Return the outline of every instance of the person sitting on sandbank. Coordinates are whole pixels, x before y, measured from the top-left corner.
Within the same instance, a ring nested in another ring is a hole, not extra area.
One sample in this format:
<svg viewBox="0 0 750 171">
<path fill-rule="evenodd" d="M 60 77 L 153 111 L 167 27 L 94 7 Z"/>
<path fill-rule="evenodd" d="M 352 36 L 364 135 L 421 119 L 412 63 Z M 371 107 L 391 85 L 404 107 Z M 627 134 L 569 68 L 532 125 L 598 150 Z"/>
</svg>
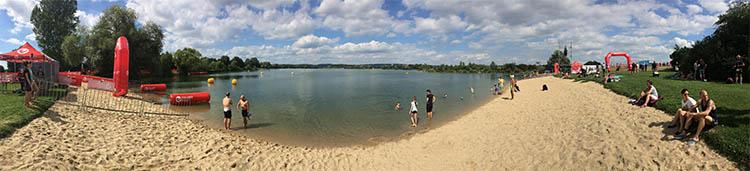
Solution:
<svg viewBox="0 0 750 171">
<path fill-rule="evenodd" d="M 681 129 L 682 128 L 684 127 L 684 123 L 686 119 L 685 116 L 688 112 L 698 112 L 696 107 L 695 109 L 694 107 L 696 103 L 697 105 L 697 103 L 694 99 L 689 96 L 689 92 L 688 89 L 682 89 L 681 93 L 682 99 L 681 104 L 681 108 L 677 110 L 671 123 L 668 127 L 668 128 L 672 128 L 678 126 L 679 126 L 680 129 L 676 132 L 676 135 L 682 134 Z M 675 123 L 678 122 L 679 120 L 679 123 Z"/>
<path fill-rule="evenodd" d="M 690 127 L 692 120 L 698 122 L 698 126 L 694 135 L 689 139 L 688 144 L 690 146 L 695 145 L 699 140 L 700 134 L 707 125 L 710 128 L 715 127 L 718 123 L 717 109 L 714 100 L 710 99 L 706 90 L 702 90 L 700 93 L 700 99 L 694 107 L 699 107 L 703 112 L 688 112 L 686 115 L 687 121 L 685 121 L 685 125 L 680 132 L 682 132 L 681 134 L 675 137 L 675 139 L 681 139 L 685 138 L 688 134 L 686 130 Z"/>
<path fill-rule="evenodd" d="M 658 93 L 656 89 L 653 85 L 653 83 L 651 80 L 647 80 L 647 83 L 646 81 L 647 88 L 642 91 L 639 99 L 636 104 L 636 105 L 640 105 L 642 107 L 646 107 L 647 104 L 652 100 L 658 99 L 659 98 Z"/>
</svg>

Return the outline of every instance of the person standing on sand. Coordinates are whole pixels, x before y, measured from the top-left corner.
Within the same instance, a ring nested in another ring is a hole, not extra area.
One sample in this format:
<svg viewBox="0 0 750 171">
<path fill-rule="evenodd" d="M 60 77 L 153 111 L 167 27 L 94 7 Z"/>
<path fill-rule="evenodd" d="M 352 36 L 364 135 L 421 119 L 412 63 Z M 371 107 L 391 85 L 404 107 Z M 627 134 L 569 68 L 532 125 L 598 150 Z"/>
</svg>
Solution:
<svg viewBox="0 0 750 171">
<path fill-rule="evenodd" d="M 739 84 L 742 84 L 743 78 L 743 69 L 745 66 L 744 62 L 741 60 L 741 56 L 739 55 L 736 56 L 737 61 L 735 65 L 734 64 L 735 72 L 735 82 Z"/>
<path fill-rule="evenodd" d="M 689 147 L 695 145 L 699 140 L 699 136 L 703 129 L 707 124 L 711 127 L 718 125 L 718 121 L 717 112 L 716 106 L 713 100 L 709 98 L 706 90 L 702 90 L 700 93 L 701 97 L 697 104 L 692 107 L 700 107 L 703 112 L 688 112 L 686 115 L 687 120 L 684 127 L 679 131 L 683 133 L 673 138 L 678 139 L 682 139 L 687 137 L 687 130 L 690 126 L 692 120 L 698 121 L 698 126 L 696 131 L 692 138 L 689 139 L 688 143 Z"/>
<path fill-rule="evenodd" d="M 668 126 L 668 128 L 672 128 L 678 126 L 679 124 L 679 128 L 683 128 L 684 127 L 685 115 L 689 112 L 697 112 L 696 108 L 692 108 L 697 103 L 694 99 L 689 96 L 689 92 L 688 89 L 682 89 L 681 94 L 682 95 L 681 108 L 677 110 L 671 123 L 672 124 Z M 682 134 L 681 129 L 675 134 L 677 135 Z M 680 123 L 676 123 L 674 122 L 679 122 Z"/>
<path fill-rule="evenodd" d="M 248 112 L 249 108 L 249 102 L 246 100 L 244 95 L 241 95 L 239 100 L 237 104 L 237 110 L 240 110 L 243 118 L 244 128 L 247 128 L 247 121 L 251 119 L 250 118 L 251 114 Z"/>
<path fill-rule="evenodd" d="M 226 130 L 229 130 L 230 128 L 232 114 L 231 113 L 231 109 L 232 101 L 230 97 L 230 92 L 226 92 L 226 95 L 224 99 L 223 100 L 224 122 L 224 126 Z"/>
<path fill-rule="evenodd" d="M 426 92 L 426 110 L 428 117 L 428 119 L 432 120 L 432 115 L 433 105 L 435 101 L 436 103 L 436 99 L 429 89 L 427 89 Z"/>
<path fill-rule="evenodd" d="M 510 76 L 511 82 L 510 80 L 511 88 L 510 86 L 511 91 L 510 89 L 511 96 L 511 100 L 513 100 L 515 95 L 515 91 L 516 87 L 515 89 L 517 83 L 515 79 L 514 75 L 512 75 Z"/>
<path fill-rule="evenodd" d="M 418 111 L 417 106 L 417 101 L 416 96 L 414 96 L 411 103 L 410 108 L 410 118 L 412 123 L 412 127 L 417 127 L 417 121 L 418 123 L 417 116 Z"/>
</svg>

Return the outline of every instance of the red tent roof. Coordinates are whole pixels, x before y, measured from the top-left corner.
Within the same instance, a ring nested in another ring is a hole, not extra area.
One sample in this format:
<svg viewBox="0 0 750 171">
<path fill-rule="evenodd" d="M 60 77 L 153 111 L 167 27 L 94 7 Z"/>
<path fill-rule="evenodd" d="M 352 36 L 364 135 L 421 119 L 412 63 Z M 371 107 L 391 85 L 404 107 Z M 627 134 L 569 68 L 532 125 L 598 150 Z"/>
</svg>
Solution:
<svg viewBox="0 0 750 171">
<path fill-rule="evenodd" d="M 18 63 L 19 62 L 50 62 L 55 60 L 53 59 L 48 57 L 42 53 L 38 51 L 32 46 L 27 42 L 21 47 L 8 53 L 0 54 L 0 61 L 5 61 Z"/>
</svg>

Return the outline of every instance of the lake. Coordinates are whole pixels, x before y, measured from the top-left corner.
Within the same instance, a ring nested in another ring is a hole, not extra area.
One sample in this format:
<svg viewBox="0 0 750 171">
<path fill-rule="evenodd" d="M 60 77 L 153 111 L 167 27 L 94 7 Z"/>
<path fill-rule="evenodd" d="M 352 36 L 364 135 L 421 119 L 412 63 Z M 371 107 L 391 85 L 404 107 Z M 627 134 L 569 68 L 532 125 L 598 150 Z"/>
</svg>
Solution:
<svg viewBox="0 0 750 171">
<path fill-rule="evenodd" d="M 305 146 L 345 146 L 355 144 L 370 145 L 385 141 L 395 140 L 442 125 L 463 115 L 494 98 L 489 91 L 491 86 L 497 82 L 498 74 L 476 74 L 430 73 L 415 71 L 393 70 L 310 69 L 277 69 L 251 72 L 241 72 L 196 76 L 169 83 L 167 93 L 208 92 L 212 95 L 210 104 L 182 107 L 193 112 L 189 118 L 203 121 L 212 128 L 223 129 L 223 117 L 221 100 L 228 90 L 236 106 L 240 95 L 245 95 L 250 104 L 252 119 L 248 124 L 250 128 L 243 129 L 242 117 L 233 104 L 232 133 L 283 144 Z M 419 124 L 417 128 L 410 127 L 408 109 L 412 96 L 416 96 L 419 104 Z M 437 98 L 433 112 L 433 119 L 428 121 L 425 110 L 425 92 L 429 88 Z M 402 104 L 402 110 L 393 109 L 398 101 Z M 207 78 L 215 78 L 215 84 L 207 84 Z M 239 82 L 236 86 L 230 85 L 233 78 Z M 474 87 L 476 93 L 472 95 L 469 88 Z M 508 76 L 502 75 L 508 84 Z M 443 98 L 444 93 L 449 96 Z"/>
</svg>

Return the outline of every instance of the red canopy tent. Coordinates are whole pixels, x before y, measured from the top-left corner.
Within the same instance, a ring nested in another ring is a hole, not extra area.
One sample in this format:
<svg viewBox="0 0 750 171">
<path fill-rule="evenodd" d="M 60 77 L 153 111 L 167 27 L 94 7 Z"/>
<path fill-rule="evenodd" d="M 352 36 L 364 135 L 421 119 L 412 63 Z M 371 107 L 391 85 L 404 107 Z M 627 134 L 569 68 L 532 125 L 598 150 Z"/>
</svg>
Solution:
<svg viewBox="0 0 750 171">
<path fill-rule="evenodd" d="M 571 64 L 571 72 L 574 73 L 579 73 L 581 68 L 583 65 L 576 61 L 575 60 L 573 64 Z"/>
<path fill-rule="evenodd" d="M 55 60 L 51 58 L 50 58 L 37 50 L 27 42 L 21 47 L 8 53 L 0 54 L 0 61 L 5 61 L 14 63 L 29 62 L 39 63 L 40 62 L 50 62 Z"/>
</svg>

